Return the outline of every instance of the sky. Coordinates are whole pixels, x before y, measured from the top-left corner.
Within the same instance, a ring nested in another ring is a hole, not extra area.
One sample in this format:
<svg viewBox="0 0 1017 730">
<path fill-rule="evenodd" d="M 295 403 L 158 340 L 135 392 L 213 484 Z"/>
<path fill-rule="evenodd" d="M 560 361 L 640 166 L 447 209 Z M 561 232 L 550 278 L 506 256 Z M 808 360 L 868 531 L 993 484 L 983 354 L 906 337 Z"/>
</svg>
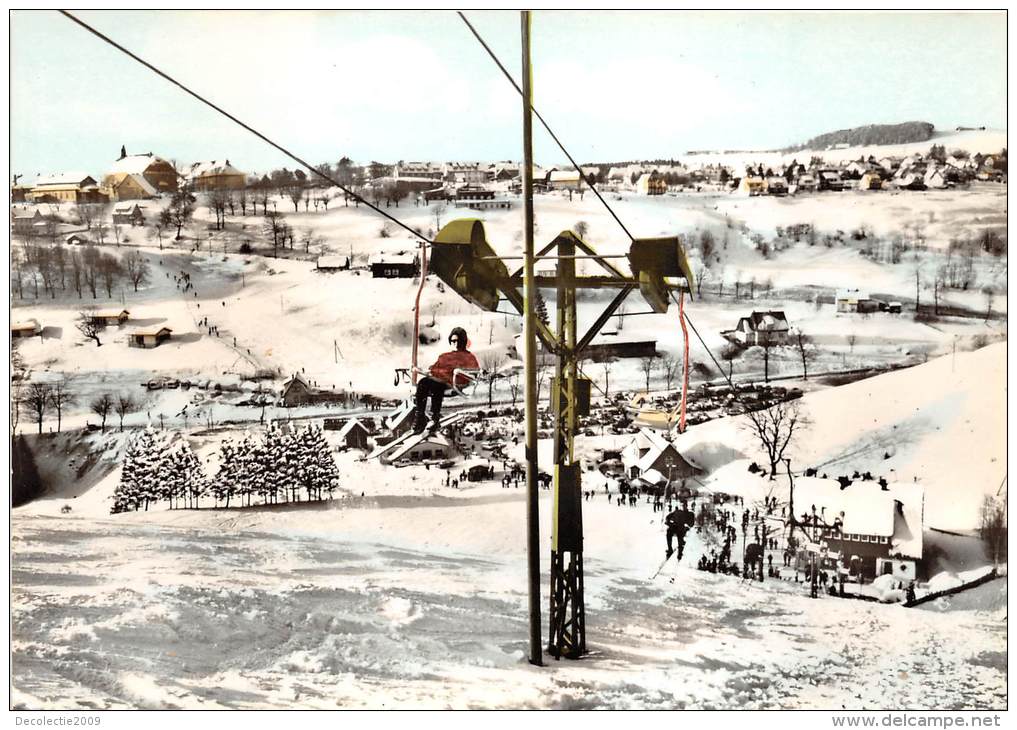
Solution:
<svg viewBox="0 0 1017 730">
<path fill-rule="evenodd" d="M 926 120 L 945 130 L 960 125 L 1006 128 L 1006 17 L 1004 13 L 910 13 L 599 11 L 536 11 L 531 24 L 535 106 L 579 163 L 679 157 L 687 150 L 768 149 L 799 143 L 819 133 L 865 124 Z M 313 164 L 347 156 L 359 162 L 411 160 L 521 160 L 521 99 L 455 13 L 450 11 L 74 11 L 81 19 Z M 248 173 L 295 165 L 271 147 L 54 11 L 11 12 L 11 171 L 26 177 L 77 169 L 100 177 L 125 145 L 129 153 L 152 152 L 181 163 L 224 158 Z M 520 14 L 506 11 L 470 11 L 467 16 L 517 80 L 520 67 Z M 535 120 L 535 159 L 542 164 L 560 164 L 565 158 Z"/>
</svg>

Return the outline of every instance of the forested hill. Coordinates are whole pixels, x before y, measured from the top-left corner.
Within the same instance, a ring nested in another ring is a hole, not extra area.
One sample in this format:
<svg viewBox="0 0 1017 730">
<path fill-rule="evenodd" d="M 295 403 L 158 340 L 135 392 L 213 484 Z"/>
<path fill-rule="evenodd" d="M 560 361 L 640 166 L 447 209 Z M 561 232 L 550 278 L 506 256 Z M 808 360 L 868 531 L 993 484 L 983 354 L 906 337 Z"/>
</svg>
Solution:
<svg viewBox="0 0 1017 730">
<path fill-rule="evenodd" d="M 912 121 L 896 124 L 882 124 L 868 125 L 821 134 L 809 140 L 801 147 L 809 149 L 824 149 L 830 146 L 846 143 L 850 146 L 859 146 L 901 144 L 926 141 L 932 137 L 934 125 L 928 122 Z"/>
</svg>

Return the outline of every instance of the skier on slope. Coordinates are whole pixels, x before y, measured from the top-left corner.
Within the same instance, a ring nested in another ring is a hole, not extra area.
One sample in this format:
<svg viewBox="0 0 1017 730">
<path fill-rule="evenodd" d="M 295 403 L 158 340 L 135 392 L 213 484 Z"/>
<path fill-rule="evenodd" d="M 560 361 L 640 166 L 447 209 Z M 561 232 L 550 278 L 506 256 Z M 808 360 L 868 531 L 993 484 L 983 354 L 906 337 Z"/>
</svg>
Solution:
<svg viewBox="0 0 1017 730">
<path fill-rule="evenodd" d="M 418 382 L 415 397 L 415 416 L 414 433 L 422 433 L 426 427 L 426 405 L 429 397 L 431 401 L 432 431 L 437 431 L 440 421 L 441 406 L 446 390 L 453 385 L 453 371 L 457 369 L 479 369 L 479 364 L 475 356 L 467 350 L 468 340 L 466 331 L 459 326 L 451 331 L 448 340 L 457 349 L 442 354 L 429 369 L 429 375 L 424 377 Z M 459 375 L 455 386 L 461 387 L 469 382 L 465 376 Z"/>
<path fill-rule="evenodd" d="M 695 523 L 695 517 L 687 508 L 683 501 L 680 506 L 666 516 L 665 521 L 667 528 L 666 538 L 667 542 L 667 557 L 671 556 L 675 550 L 672 546 L 674 538 L 677 538 L 678 561 L 682 558 L 687 532 Z"/>
</svg>

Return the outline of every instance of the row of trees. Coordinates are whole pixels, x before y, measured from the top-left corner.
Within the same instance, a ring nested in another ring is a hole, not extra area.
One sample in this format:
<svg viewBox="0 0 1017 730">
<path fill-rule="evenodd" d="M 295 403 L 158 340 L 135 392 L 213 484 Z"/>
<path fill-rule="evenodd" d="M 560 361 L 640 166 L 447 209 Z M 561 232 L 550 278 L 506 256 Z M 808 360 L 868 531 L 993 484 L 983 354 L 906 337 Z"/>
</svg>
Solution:
<svg viewBox="0 0 1017 730">
<path fill-rule="evenodd" d="M 31 382 L 15 381 L 12 386 L 12 402 L 11 419 L 12 431 L 17 432 L 22 414 L 29 416 L 41 435 L 44 420 L 54 414 L 56 418 L 56 432 L 61 432 L 63 411 L 79 402 L 79 397 L 72 377 L 65 376 L 55 380 L 44 382 Z M 101 418 L 101 429 L 104 433 L 108 416 L 115 414 L 119 419 L 119 430 L 123 431 L 123 421 L 126 416 L 139 410 L 141 406 L 140 402 L 131 395 L 123 393 L 116 394 L 104 393 L 95 397 L 88 403 L 90 411 Z M 16 370 L 22 366 L 15 350 L 12 359 L 12 365 Z"/>
<path fill-rule="evenodd" d="M 274 504 L 331 499 L 339 483 L 339 472 L 321 428 L 313 425 L 285 431 L 273 421 L 261 435 L 248 434 L 238 440 L 225 439 L 220 446 L 217 471 L 210 477 L 185 440 L 173 440 L 149 428 L 134 437 L 128 445 L 120 483 L 115 491 L 113 512 L 145 510 L 162 501 L 171 509 L 200 507 L 202 499 L 211 498 L 216 507 L 247 506 L 254 504 Z"/>
<path fill-rule="evenodd" d="M 65 292 L 72 289 L 80 300 L 86 291 L 96 300 L 102 291 L 111 299 L 115 290 L 125 281 L 133 285 L 135 291 L 150 281 L 151 268 L 147 258 L 139 250 L 131 250 L 122 257 L 106 253 L 91 245 L 73 249 L 58 243 L 52 247 L 28 242 L 19 249 L 11 250 L 11 284 L 20 299 L 24 299 L 27 292 L 37 300 L 42 292 L 55 300 L 58 290 Z"/>
</svg>

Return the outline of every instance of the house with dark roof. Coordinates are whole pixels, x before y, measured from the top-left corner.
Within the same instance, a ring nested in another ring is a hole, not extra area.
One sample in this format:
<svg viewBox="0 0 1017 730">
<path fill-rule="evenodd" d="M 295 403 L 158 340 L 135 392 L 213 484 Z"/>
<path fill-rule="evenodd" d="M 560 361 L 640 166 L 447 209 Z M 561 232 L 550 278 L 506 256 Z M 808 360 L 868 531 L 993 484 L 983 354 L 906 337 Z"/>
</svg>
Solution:
<svg viewBox="0 0 1017 730">
<path fill-rule="evenodd" d="M 676 486 L 686 479 L 702 475 L 704 471 L 681 454 L 672 442 L 659 433 L 647 428 L 642 428 L 622 451 L 621 460 L 625 470 L 626 477 L 632 480 L 639 480 L 641 486 L 651 487 L 672 485 Z"/>
<path fill-rule="evenodd" d="M 770 311 L 754 311 L 747 317 L 741 317 L 734 331 L 734 336 L 737 341 L 747 345 L 763 345 L 776 346 L 788 344 L 789 330 L 789 324 L 783 311 L 774 310 Z"/>
<path fill-rule="evenodd" d="M 285 407 L 329 403 L 340 403 L 347 399 L 346 393 L 342 391 L 328 390 L 321 389 L 310 383 L 298 373 L 284 383 L 282 392 L 280 396 L 280 404 Z"/>
</svg>

